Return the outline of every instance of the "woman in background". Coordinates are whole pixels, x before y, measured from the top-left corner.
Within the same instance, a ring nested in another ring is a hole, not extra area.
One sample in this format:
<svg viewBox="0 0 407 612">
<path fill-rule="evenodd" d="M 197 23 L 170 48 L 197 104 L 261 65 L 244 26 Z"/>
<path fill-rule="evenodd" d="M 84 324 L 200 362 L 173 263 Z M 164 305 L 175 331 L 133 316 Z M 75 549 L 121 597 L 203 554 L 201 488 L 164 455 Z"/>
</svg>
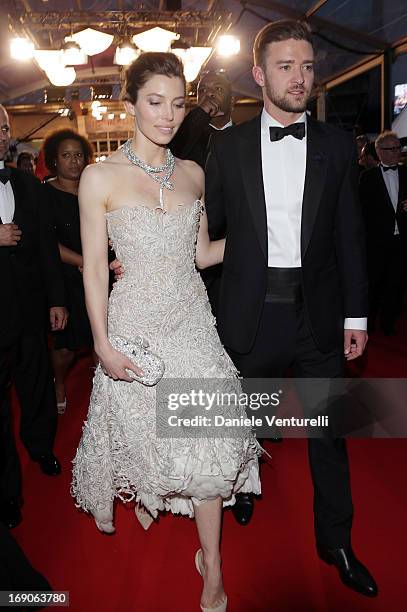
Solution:
<svg viewBox="0 0 407 612">
<path fill-rule="evenodd" d="M 65 377 L 79 350 L 84 349 L 90 350 L 93 346 L 92 334 L 86 310 L 82 274 L 83 263 L 80 230 L 78 195 L 79 180 L 85 167 L 93 161 L 93 150 L 89 140 L 71 129 L 60 129 L 49 134 L 44 143 L 44 153 L 46 166 L 56 175 L 43 185 L 44 192 L 49 201 L 51 211 L 53 218 L 63 265 L 67 307 L 69 311 L 69 322 L 65 330 L 54 335 L 52 355 L 58 411 L 61 415 L 65 412 L 67 403 L 65 388 Z"/>
</svg>

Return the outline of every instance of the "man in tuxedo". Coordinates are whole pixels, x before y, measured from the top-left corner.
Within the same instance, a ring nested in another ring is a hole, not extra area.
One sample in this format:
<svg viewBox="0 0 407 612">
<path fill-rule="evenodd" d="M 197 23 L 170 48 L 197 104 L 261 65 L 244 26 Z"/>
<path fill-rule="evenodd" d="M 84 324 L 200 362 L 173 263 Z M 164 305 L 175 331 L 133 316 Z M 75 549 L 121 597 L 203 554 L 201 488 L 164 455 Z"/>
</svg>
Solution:
<svg viewBox="0 0 407 612">
<path fill-rule="evenodd" d="M 380 162 L 379 166 L 365 171 L 360 178 L 360 192 L 366 224 L 368 257 L 369 293 L 369 325 L 373 330 L 376 317 L 379 316 L 381 328 L 386 335 L 395 334 L 395 324 L 400 308 L 402 297 L 406 264 L 407 248 L 407 169 L 399 164 L 401 156 L 401 145 L 396 133 L 385 131 L 377 137 L 375 145 Z"/>
<path fill-rule="evenodd" d="M 171 150 L 176 157 L 193 160 L 204 168 L 207 157 L 209 141 L 212 133 L 226 129 L 232 125 L 231 115 L 233 108 L 233 99 L 231 85 L 224 72 L 220 71 L 209 71 L 202 74 L 197 87 L 197 106 L 188 113 L 176 134 L 170 145 Z"/>
<path fill-rule="evenodd" d="M 226 226 L 226 242 L 217 317 L 219 335 L 243 377 L 282 377 L 289 366 L 295 378 L 335 378 L 343 376 L 344 362 L 362 355 L 367 340 L 366 319 L 368 306 L 363 223 L 357 192 L 357 159 L 354 136 L 313 119 L 305 113 L 313 82 L 314 54 L 309 26 L 292 20 L 270 23 L 260 31 L 255 40 L 253 77 L 262 90 L 264 107 L 260 115 L 213 138 L 206 168 L 206 203 L 210 235 L 216 236 L 220 228 Z M 351 545 L 352 504 L 348 460 L 345 439 L 309 438 L 309 457 L 314 488 L 315 529 L 318 553 L 323 560 L 336 566 L 343 583 L 366 596 L 376 596 L 377 587 L 370 573 L 354 555 Z M 253 509 L 253 499 L 241 494 L 233 510 L 240 524 L 247 524 Z"/>
<path fill-rule="evenodd" d="M 26 172 L 5 167 L 4 160 L 8 151 L 10 139 L 10 125 L 6 109 L 0 105 L 0 273 L 3 298 L 0 302 L 0 518 L 8 527 L 14 527 L 20 522 L 21 484 L 20 467 L 13 436 L 9 397 L 10 386 L 14 382 L 21 408 L 20 436 L 31 458 L 38 463 L 46 475 L 60 474 L 60 464 L 53 454 L 53 449 L 57 420 L 56 400 L 46 341 L 47 311 L 47 300 L 52 330 L 62 329 L 66 325 L 67 313 L 64 307 L 64 290 L 62 273 L 57 242 L 42 198 L 38 179 Z"/>
</svg>

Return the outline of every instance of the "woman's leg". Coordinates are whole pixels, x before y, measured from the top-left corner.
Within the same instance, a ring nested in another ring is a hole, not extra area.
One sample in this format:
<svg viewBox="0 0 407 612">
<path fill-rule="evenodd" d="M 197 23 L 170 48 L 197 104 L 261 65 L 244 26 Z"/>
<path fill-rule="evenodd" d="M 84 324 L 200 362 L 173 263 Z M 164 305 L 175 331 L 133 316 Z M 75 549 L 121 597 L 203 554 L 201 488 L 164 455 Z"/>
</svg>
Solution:
<svg viewBox="0 0 407 612">
<path fill-rule="evenodd" d="M 65 384 L 64 384 L 66 375 L 75 357 L 75 353 L 67 349 L 51 350 L 51 356 L 55 380 L 55 386 L 57 401 L 59 404 L 65 400 Z"/>
<path fill-rule="evenodd" d="M 213 500 L 209 500 L 198 505 L 194 503 L 195 518 L 202 551 L 204 586 L 201 599 L 201 605 L 204 607 L 215 607 L 221 603 L 225 596 L 223 586 L 220 562 L 220 540 L 222 509 L 222 499 L 219 497 Z"/>
</svg>

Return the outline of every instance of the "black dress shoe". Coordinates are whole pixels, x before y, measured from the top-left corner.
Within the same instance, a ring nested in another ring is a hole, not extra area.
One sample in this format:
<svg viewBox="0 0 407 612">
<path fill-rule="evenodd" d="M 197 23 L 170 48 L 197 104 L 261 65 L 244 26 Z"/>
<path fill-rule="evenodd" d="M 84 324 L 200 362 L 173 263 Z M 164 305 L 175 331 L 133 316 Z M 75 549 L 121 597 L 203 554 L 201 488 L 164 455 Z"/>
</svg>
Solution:
<svg viewBox="0 0 407 612">
<path fill-rule="evenodd" d="M 236 502 L 232 509 L 233 514 L 237 522 L 241 525 L 247 525 L 252 517 L 254 506 L 253 494 L 236 494 Z"/>
<path fill-rule="evenodd" d="M 59 475 L 61 472 L 61 467 L 59 462 L 57 458 L 51 453 L 46 455 L 42 455 L 35 459 L 35 460 L 39 465 L 43 473 L 47 475 L 52 476 Z"/>
<path fill-rule="evenodd" d="M 19 501 L 16 499 L 12 499 L 1 503 L 0 508 L 0 521 L 4 523 L 7 528 L 12 529 L 18 526 L 21 522 L 22 518 Z"/>
<path fill-rule="evenodd" d="M 338 570 L 340 578 L 345 585 L 357 592 L 368 597 L 376 597 L 378 594 L 378 588 L 375 581 L 367 569 L 355 556 L 351 547 L 330 549 L 318 547 L 318 553 L 320 558 L 327 563 L 334 565 Z"/>
</svg>

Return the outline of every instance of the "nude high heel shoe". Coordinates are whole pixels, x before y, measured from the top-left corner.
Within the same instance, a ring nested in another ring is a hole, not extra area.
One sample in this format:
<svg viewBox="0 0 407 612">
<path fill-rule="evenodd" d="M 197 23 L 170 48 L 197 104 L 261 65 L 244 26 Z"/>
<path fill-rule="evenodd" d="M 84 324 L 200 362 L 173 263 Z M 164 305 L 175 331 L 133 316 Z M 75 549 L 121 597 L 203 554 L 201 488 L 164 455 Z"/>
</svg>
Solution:
<svg viewBox="0 0 407 612">
<path fill-rule="evenodd" d="M 202 612 L 226 612 L 227 608 L 227 603 L 228 599 L 226 595 L 225 595 L 220 604 L 215 607 L 208 608 L 200 605 Z M 202 549 L 199 549 L 195 556 L 195 564 L 197 571 L 203 578 Z"/>
<path fill-rule="evenodd" d="M 106 505 L 104 506 L 100 506 L 92 513 L 97 527 L 102 533 L 110 535 L 115 532 L 115 528 L 113 524 L 113 503 L 110 508 Z"/>
</svg>

